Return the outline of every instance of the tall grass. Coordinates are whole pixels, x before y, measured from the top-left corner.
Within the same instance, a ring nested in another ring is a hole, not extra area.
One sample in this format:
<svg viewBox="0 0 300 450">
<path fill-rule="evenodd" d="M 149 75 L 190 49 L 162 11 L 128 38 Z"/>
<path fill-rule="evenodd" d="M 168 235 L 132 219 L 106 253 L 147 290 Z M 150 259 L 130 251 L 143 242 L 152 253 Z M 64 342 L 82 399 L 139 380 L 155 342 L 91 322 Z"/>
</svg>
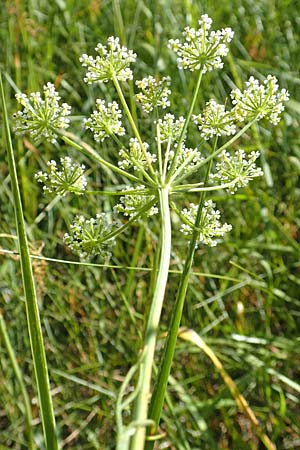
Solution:
<svg viewBox="0 0 300 450">
<path fill-rule="evenodd" d="M 38 307 L 38 302 L 35 287 L 25 226 L 22 203 L 19 188 L 17 171 L 11 139 L 4 92 L 1 72 L 0 74 L 0 92 L 2 107 L 5 142 L 7 150 L 7 157 L 10 177 L 12 188 L 13 201 L 15 212 L 15 218 L 18 241 L 22 277 L 25 299 L 27 322 L 30 340 L 32 357 L 39 397 L 40 411 L 43 427 L 46 449 L 57 450 L 58 446 L 54 415 L 50 389 L 45 351 Z M 16 372 L 16 366 L 14 363 L 14 368 Z M 21 392 L 25 393 L 23 387 Z M 30 434 L 31 442 L 33 436 Z M 28 409 L 28 402 L 26 402 L 27 407 Z"/>
</svg>

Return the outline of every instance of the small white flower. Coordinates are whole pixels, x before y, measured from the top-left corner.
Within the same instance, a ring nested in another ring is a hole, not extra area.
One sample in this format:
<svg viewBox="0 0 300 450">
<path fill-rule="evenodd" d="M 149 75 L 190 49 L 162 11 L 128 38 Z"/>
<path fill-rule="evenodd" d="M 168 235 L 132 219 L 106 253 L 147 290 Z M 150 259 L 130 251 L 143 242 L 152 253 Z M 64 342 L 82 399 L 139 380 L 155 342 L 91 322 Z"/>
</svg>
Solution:
<svg viewBox="0 0 300 450">
<path fill-rule="evenodd" d="M 218 238 L 223 236 L 224 234 L 232 229 L 232 225 L 225 223 L 221 225 L 220 218 L 220 213 L 218 209 L 214 209 L 215 205 L 210 199 L 204 203 L 202 214 L 202 219 L 198 229 L 197 247 L 201 243 L 212 247 L 217 245 L 218 241 Z M 185 223 L 181 225 L 180 231 L 184 234 L 189 236 L 192 234 L 195 221 L 197 215 L 198 205 L 191 203 L 189 208 L 184 208 L 182 212 L 183 219 L 185 220 Z"/>
<path fill-rule="evenodd" d="M 67 157 L 63 157 L 60 159 L 61 167 L 58 169 L 56 161 L 52 160 L 47 163 L 48 167 L 48 172 L 39 171 L 35 176 L 36 180 L 44 184 L 43 189 L 45 193 L 56 193 L 57 195 L 64 196 L 69 192 L 73 192 L 80 196 L 86 188 L 87 182 L 84 174 L 85 166 L 72 162 L 71 158 Z"/>
<path fill-rule="evenodd" d="M 219 180 L 223 183 L 232 183 L 234 184 L 227 189 L 231 194 L 235 193 L 237 189 L 245 186 L 254 178 L 263 175 L 263 171 L 258 167 L 256 166 L 255 162 L 259 157 L 261 153 L 252 151 L 248 156 L 242 149 L 237 150 L 232 157 L 225 149 L 218 157 L 218 161 L 216 165 L 216 173 L 211 176 L 212 181 Z"/>
<path fill-rule="evenodd" d="M 71 251 L 80 256 L 80 258 L 84 259 L 98 255 L 105 257 L 109 255 L 111 249 L 115 242 L 115 238 L 107 238 L 107 236 L 111 231 L 113 225 L 109 222 L 106 214 L 103 213 L 97 214 L 95 218 L 85 219 L 84 216 L 77 216 L 70 227 L 70 234 L 66 233 L 64 236 L 64 242 L 71 250 Z"/>
<path fill-rule="evenodd" d="M 84 53 L 80 58 L 83 67 L 86 67 L 88 70 L 84 79 L 86 83 L 91 84 L 95 82 L 107 82 L 114 77 L 121 81 L 125 81 L 133 77 L 132 71 L 129 67 L 131 63 L 136 61 L 136 54 L 132 51 L 121 45 L 118 37 L 109 37 L 107 41 L 107 47 L 99 43 L 95 49 L 98 54 L 95 58 Z"/>
<path fill-rule="evenodd" d="M 147 161 L 144 153 L 140 145 L 140 144 L 136 138 L 131 138 L 129 144 L 129 150 L 121 149 L 119 155 L 121 159 L 118 163 L 119 167 L 126 170 L 132 167 L 133 169 L 138 171 L 140 167 L 145 168 L 147 165 Z M 144 142 L 143 145 L 149 161 L 153 163 L 157 160 L 156 155 L 152 154 L 148 151 L 149 145 Z"/>
<path fill-rule="evenodd" d="M 142 92 L 136 94 L 136 99 L 141 105 L 144 111 L 148 113 L 152 111 L 156 107 L 161 107 L 164 109 L 170 106 L 170 102 L 168 98 L 171 93 L 170 89 L 168 89 L 170 82 L 170 77 L 163 77 L 162 80 L 158 81 L 152 76 L 147 77 L 140 80 L 136 81 L 136 85 Z"/>
<path fill-rule="evenodd" d="M 230 135 L 236 133 L 236 127 L 234 123 L 235 115 L 231 112 L 226 111 L 224 105 L 217 104 L 214 99 L 206 103 L 206 107 L 202 114 L 197 115 L 193 115 L 192 120 L 198 127 L 200 131 L 200 135 L 206 140 L 210 140 L 213 136 Z"/>
<path fill-rule="evenodd" d="M 177 61 L 179 69 L 188 69 L 192 71 L 202 69 L 203 73 L 223 67 L 222 57 L 226 56 L 228 52 L 228 45 L 231 41 L 234 34 L 231 28 L 226 28 L 216 31 L 209 32 L 212 22 L 212 21 L 206 14 L 201 16 L 201 18 L 198 22 L 200 28 L 196 30 L 193 28 L 187 26 L 184 30 L 183 35 L 185 38 L 185 42 L 181 43 L 178 39 L 169 41 L 169 47 L 172 48 L 178 57 Z"/>
<path fill-rule="evenodd" d="M 239 121 L 267 118 L 274 126 L 278 124 L 280 120 L 280 116 L 284 109 L 283 103 L 289 99 L 289 94 L 286 89 L 283 89 L 279 92 L 278 80 L 273 76 L 269 75 L 261 85 L 258 80 L 251 76 L 246 84 L 247 89 L 242 92 L 240 89 L 236 89 L 231 92 L 231 96 L 234 107 L 233 111 Z"/>
<path fill-rule="evenodd" d="M 160 129 L 160 140 L 162 143 L 171 139 L 172 142 L 178 141 L 184 126 L 185 120 L 182 116 L 175 120 L 175 116 L 172 114 L 167 114 L 162 118 L 164 119 L 159 119 L 158 122 Z"/>
<path fill-rule="evenodd" d="M 126 216 L 132 217 L 139 213 L 141 209 L 145 206 L 151 201 L 156 198 L 152 195 L 147 193 L 143 193 L 146 188 L 142 185 L 133 188 L 131 187 L 127 187 L 128 194 L 120 198 L 120 203 L 115 206 L 114 210 L 119 213 L 123 213 Z M 157 214 L 159 209 L 154 205 L 145 213 L 147 217 Z M 135 192 L 131 194 L 129 192 L 133 190 L 135 191 L 140 189 L 141 193 L 137 193 Z"/>
<path fill-rule="evenodd" d="M 125 134 L 125 129 L 122 125 L 121 118 L 122 114 L 118 105 L 117 102 L 114 101 L 106 105 L 104 100 L 98 99 L 97 98 L 96 103 L 97 110 L 94 110 L 89 119 L 85 119 L 84 122 L 85 128 L 90 129 L 94 134 L 94 138 L 97 142 L 104 141 L 105 138 L 113 135 L 117 135 L 121 136 Z"/>
<path fill-rule="evenodd" d="M 32 93 L 28 96 L 22 93 L 16 95 L 17 101 L 23 106 L 23 110 L 14 114 L 15 122 L 15 131 L 20 134 L 28 132 L 32 137 L 32 138 L 37 140 L 44 136 L 47 141 L 54 143 L 56 142 L 55 129 L 66 129 L 69 125 L 69 120 L 67 117 L 71 111 L 71 107 L 66 103 L 59 104 L 60 97 L 53 84 L 48 82 L 43 88 L 43 99 L 39 91 Z"/>
<path fill-rule="evenodd" d="M 204 159 L 201 155 L 200 151 L 196 148 L 195 149 L 191 148 L 187 148 L 183 142 L 180 147 L 179 153 L 177 155 L 176 166 L 174 169 L 174 171 L 183 166 L 185 171 L 191 169 L 196 165 Z M 171 150 L 169 154 L 169 167 L 167 168 L 170 168 L 175 152 L 177 145 L 176 143 L 175 145 L 175 150 Z"/>
</svg>

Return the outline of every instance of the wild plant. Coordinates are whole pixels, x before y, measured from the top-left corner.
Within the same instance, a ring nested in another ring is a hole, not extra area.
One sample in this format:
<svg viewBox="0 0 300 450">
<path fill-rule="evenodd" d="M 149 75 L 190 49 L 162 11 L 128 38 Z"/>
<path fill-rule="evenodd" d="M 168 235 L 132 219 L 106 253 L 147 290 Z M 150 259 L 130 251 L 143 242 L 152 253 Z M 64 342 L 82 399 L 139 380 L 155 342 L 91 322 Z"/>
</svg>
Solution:
<svg viewBox="0 0 300 450">
<path fill-rule="evenodd" d="M 216 246 L 232 226 L 223 221 L 220 212 L 209 195 L 219 190 L 231 195 L 264 173 L 256 164 L 260 156 L 258 150 L 248 153 L 242 149 L 233 149 L 237 140 L 258 121 L 265 120 L 276 126 L 289 96 L 285 89 L 279 90 L 277 78 L 270 75 L 262 82 L 250 76 L 244 90 L 233 89 L 225 107 L 210 98 L 201 113 L 196 113 L 202 78 L 206 73 L 223 67 L 223 59 L 228 53 L 234 34 L 230 28 L 211 31 L 212 21 L 205 13 L 198 22 L 198 29 L 185 27 L 182 40 L 171 39 L 168 46 L 177 56 L 178 69 L 194 72 L 195 84 L 191 102 L 184 118 L 170 111 L 172 95 L 170 78 L 150 75 L 134 82 L 139 92 L 134 97 L 141 110 L 140 118 L 136 121 L 126 100 L 128 84 L 133 78 L 132 66 L 138 55 L 120 44 L 119 37 L 109 37 L 105 46 L 100 43 L 95 47 L 96 56 L 82 55 L 80 61 L 86 72 L 84 80 L 87 84 L 113 83 L 117 100 L 96 99 L 95 110 L 83 122 L 84 127 L 92 133 L 96 143 L 94 148 L 68 131 L 71 106 L 62 102 L 53 84 L 45 85 L 42 93 L 16 94 L 17 101 L 23 108 L 15 114 L 15 129 L 17 133 L 29 133 L 32 138 L 56 143 L 60 139 L 103 167 L 107 168 L 122 179 L 121 187 L 114 190 L 97 191 L 103 195 L 118 196 L 119 200 L 110 213 L 98 212 L 92 219 L 78 214 L 64 237 L 64 242 L 82 259 L 98 257 L 107 258 L 113 255 L 116 238 L 134 222 L 144 220 L 159 223 L 158 265 L 154 291 L 148 316 L 143 345 L 135 365 L 130 369 L 119 392 L 116 408 L 118 450 L 136 450 L 151 449 L 154 445 L 162 410 L 195 251 L 202 246 Z M 181 275 L 161 361 L 153 388 L 151 388 L 156 344 L 162 308 L 166 294 L 173 235 L 176 231 L 178 220 L 172 225 L 171 211 L 181 222 L 179 230 L 188 241 L 185 263 Z M 47 171 L 39 171 L 36 175 L 37 181 L 43 184 L 44 193 L 64 196 L 69 194 L 86 195 L 96 192 L 88 190 L 89 182 L 85 166 L 73 161 L 69 156 L 48 162 Z M 114 141 L 119 163 L 115 164 L 101 156 L 101 144 L 106 138 Z M 156 130 L 149 143 L 145 141 L 140 132 L 142 121 L 149 116 L 153 119 Z M 189 139 L 189 130 L 195 126 L 199 133 L 194 146 Z M 124 410 L 132 412 L 130 420 L 124 420 Z M 187 205 L 187 200 L 193 193 L 194 201 Z M 128 389 L 134 379 L 136 384 L 133 390 Z"/>
</svg>

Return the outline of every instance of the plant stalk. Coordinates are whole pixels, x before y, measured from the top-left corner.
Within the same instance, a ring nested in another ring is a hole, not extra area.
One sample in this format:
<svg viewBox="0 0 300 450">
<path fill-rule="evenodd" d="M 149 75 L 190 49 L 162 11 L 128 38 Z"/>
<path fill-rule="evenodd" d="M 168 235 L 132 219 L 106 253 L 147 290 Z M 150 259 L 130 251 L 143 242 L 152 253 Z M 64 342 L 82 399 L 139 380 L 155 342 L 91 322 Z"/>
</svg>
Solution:
<svg viewBox="0 0 300 450">
<path fill-rule="evenodd" d="M 7 150 L 8 163 L 14 202 L 15 215 L 20 257 L 22 278 L 25 296 L 26 313 L 32 357 L 37 386 L 41 418 L 45 442 L 45 446 L 47 450 L 58 450 L 55 420 L 50 390 L 47 365 L 37 299 L 27 239 L 22 205 L 18 183 L 17 173 L 10 133 L 9 125 L 1 74 L 0 75 L 0 92 L 2 105 L 4 128 L 4 132 Z"/>
<path fill-rule="evenodd" d="M 162 358 L 153 392 L 149 409 L 149 419 L 153 420 L 154 424 L 152 428 L 152 434 L 156 433 L 159 423 L 163 407 L 165 395 L 166 391 L 172 363 L 174 356 L 176 346 L 178 331 L 180 326 L 185 299 L 191 270 L 198 237 L 198 229 L 201 223 L 202 215 L 206 192 L 202 192 L 201 194 L 192 236 L 189 246 L 188 255 L 186 260 L 184 266 L 180 281 L 176 299 L 169 327 L 168 335 L 165 344 Z M 211 159 L 208 165 L 204 181 L 204 186 L 206 186 L 209 178 L 213 160 Z M 153 449 L 154 443 L 156 441 L 148 441 L 146 445 L 146 450 L 149 450 Z M 217 142 L 217 138 L 214 145 L 214 152 Z"/>
<path fill-rule="evenodd" d="M 168 173 L 167 180 L 168 181 L 170 180 L 176 167 L 176 165 L 178 157 L 184 138 L 185 134 L 191 118 L 195 105 L 198 95 L 202 79 L 203 72 L 202 68 L 199 73 L 196 86 L 194 91 L 192 100 L 186 117 L 185 122 L 180 135 L 174 154 Z"/>
<path fill-rule="evenodd" d="M 135 405 L 135 414 L 134 421 L 138 423 L 143 422 L 147 419 L 148 411 L 148 405 L 150 397 L 151 379 L 156 341 L 159 323 L 166 287 L 168 276 L 168 271 L 170 262 L 171 240 L 171 229 L 169 203 L 169 186 L 159 189 L 159 200 L 161 215 L 162 230 L 161 233 L 161 241 L 160 260 L 156 283 L 144 340 L 143 357 L 140 368 L 141 382 Z M 139 426 L 132 440 L 131 450 L 144 450 L 146 431 L 145 426 Z"/>
<path fill-rule="evenodd" d="M 116 76 L 113 76 L 112 79 L 114 83 L 116 90 L 126 114 L 133 132 L 138 141 L 140 146 L 143 153 L 151 174 L 156 180 L 156 176 L 154 172 L 152 164 L 147 153 L 139 132 L 135 122 L 130 111 L 124 96 L 120 85 L 118 80 Z"/>
</svg>

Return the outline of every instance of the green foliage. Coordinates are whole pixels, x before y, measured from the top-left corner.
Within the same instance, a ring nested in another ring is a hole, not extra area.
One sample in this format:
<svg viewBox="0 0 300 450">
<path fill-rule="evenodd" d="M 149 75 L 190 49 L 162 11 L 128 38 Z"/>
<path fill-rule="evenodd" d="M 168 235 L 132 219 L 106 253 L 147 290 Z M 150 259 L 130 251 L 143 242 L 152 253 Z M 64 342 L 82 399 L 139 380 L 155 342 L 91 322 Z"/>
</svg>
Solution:
<svg viewBox="0 0 300 450">
<path fill-rule="evenodd" d="M 280 86 L 287 87 L 292 97 L 279 127 L 271 130 L 260 124 L 243 138 L 241 147 L 247 151 L 261 150 L 264 175 L 232 198 L 218 193 L 213 199 L 233 228 L 224 244 L 197 252 L 184 311 L 183 325 L 200 332 L 206 343 L 211 346 L 245 397 L 271 439 L 279 449 L 296 448 L 299 443 L 299 337 L 299 243 L 297 231 L 299 227 L 299 170 L 300 144 L 298 135 L 299 121 L 299 25 L 294 1 L 277 2 L 242 0 L 222 3 L 216 8 L 212 2 L 106 0 L 99 2 L 63 0 L 52 2 L 7 0 L 1 11 L 1 69 L 6 80 L 7 104 L 11 114 L 17 109 L 13 94 L 17 88 L 27 93 L 40 90 L 47 81 L 53 82 L 64 100 L 70 102 L 76 115 L 89 114 L 98 94 L 84 83 L 78 56 L 92 49 L 96 42 L 106 42 L 108 36 L 116 35 L 138 54 L 137 77 L 159 74 L 172 77 L 175 61 L 166 44 L 187 24 L 195 27 L 202 13 L 212 16 L 216 27 L 231 26 L 236 33 L 223 72 L 208 73 L 203 81 L 202 94 L 195 113 L 199 114 L 210 97 L 222 103 L 234 87 L 242 88 L 242 82 L 252 76 L 261 80 L 270 72 L 278 78 Z M 114 411 L 117 393 L 128 370 L 136 361 L 141 344 L 140 331 L 145 320 L 156 276 L 147 270 L 155 265 L 156 231 L 154 221 L 151 229 L 139 222 L 121 237 L 115 249 L 115 266 L 98 267 L 35 259 L 33 264 L 50 373 L 52 392 L 61 446 L 70 449 L 114 449 L 116 433 Z M 204 354 L 187 343 L 178 342 L 161 430 L 164 435 L 160 442 L 178 449 L 257 449 L 259 444 L 246 418 L 242 415 L 215 368 Z M 34 175 L 38 169 L 45 171 L 47 160 L 75 154 L 68 144 L 35 146 L 27 140 L 15 137 L 14 142 L 31 254 L 73 261 L 73 257 L 62 243 L 63 230 L 69 229 L 73 217 L 80 211 L 91 217 L 103 211 L 111 212 L 116 203 L 114 197 L 90 196 L 88 204 L 82 196 L 67 196 L 60 200 L 54 197 L 49 204 L 37 186 Z M 41 449 L 41 425 L 37 419 L 37 400 L 19 269 L 18 255 L 4 252 L 17 250 L 11 190 L 3 145 L 0 146 L 0 306 L 31 402 L 36 446 Z M 5 382 L 0 385 L 0 444 L 17 450 L 27 448 L 22 395 L 7 353 L 1 341 L 0 354 L 0 376 Z M 178 284 L 178 272 L 182 267 L 186 251 L 186 240 L 176 239 L 171 268 L 175 273 L 170 277 L 162 324 L 163 332 L 167 327 Z M 186 110 L 194 81 L 181 71 L 181 78 L 171 81 L 176 84 L 171 100 L 183 115 Z M 94 163 L 76 153 L 76 160 L 91 169 L 92 187 L 110 186 L 113 191 L 118 183 L 109 170 L 94 171 Z M 115 143 L 103 141 L 100 155 L 116 163 Z M 71 116 L 72 129 L 82 136 L 84 125 Z M 152 134 L 152 120 L 145 117 L 143 136 Z M 197 130 L 190 135 L 191 145 L 195 143 Z M 134 88 L 129 86 L 128 101 Z M 195 194 L 186 197 L 187 205 Z M 87 132 L 84 139 L 93 139 Z"/>
</svg>

